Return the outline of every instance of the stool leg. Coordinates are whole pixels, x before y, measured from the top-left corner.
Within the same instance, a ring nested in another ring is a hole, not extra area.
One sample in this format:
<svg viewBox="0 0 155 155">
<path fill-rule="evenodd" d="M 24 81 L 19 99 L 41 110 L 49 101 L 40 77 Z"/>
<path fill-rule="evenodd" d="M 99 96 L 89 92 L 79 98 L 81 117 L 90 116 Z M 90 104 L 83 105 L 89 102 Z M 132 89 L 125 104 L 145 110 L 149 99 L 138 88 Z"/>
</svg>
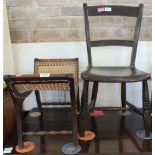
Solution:
<svg viewBox="0 0 155 155">
<path fill-rule="evenodd" d="M 96 98 L 97 100 L 98 87 L 98 82 L 94 82 L 93 85 L 93 87 L 91 99 L 91 104 L 89 105 L 90 109 L 94 109 L 95 108 Z"/>
<path fill-rule="evenodd" d="M 144 81 L 143 82 L 142 96 L 143 100 L 143 118 L 144 122 L 145 134 L 146 137 L 150 136 L 150 134 L 152 126 L 152 121 L 151 112 L 151 108 L 149 100 L 149 93 L 147 80 L 146 80 Z"/>
<path fill-rule="evenodd" d="M 85 120 L 87 116 L 88 104 L 88 93 L 89 81 L 88 80 L 84 80 L 82 94 L 81 100 L 81 104 L 80 119 L 80 137 L 83 137 L 84 135 Z"/>
<path fill-rule="evenodd" d="M 71 105 L 71 112 L 72 118 L 73 132 L 73 140 L 76 147 L 78 144 L 78 136 L 77 121 L 76 107 L 75 92 L 74 85 L 74 81 L 71 81 L 70 84 L 70 91 Z"/>
</svg>

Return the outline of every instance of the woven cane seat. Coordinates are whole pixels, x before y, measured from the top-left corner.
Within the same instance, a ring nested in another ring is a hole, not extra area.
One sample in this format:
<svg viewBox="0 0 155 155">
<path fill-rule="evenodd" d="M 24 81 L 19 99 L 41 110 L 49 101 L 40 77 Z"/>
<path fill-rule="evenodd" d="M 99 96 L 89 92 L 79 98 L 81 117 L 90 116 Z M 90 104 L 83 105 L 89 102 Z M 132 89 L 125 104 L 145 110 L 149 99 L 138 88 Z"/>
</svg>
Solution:
<svg viewBox="0 0 155 155">
<path fill-rule="evenodd" d="M 70 88 L 68 83 L 49 83 L 45 84 L 15 84 L 15 86 L 16 90 L 20 93 L 23 93 L 28 91 L 41 90 L 69 90 L 69 88 Z"/>
<path fill-rule="evenodd" d="M 57 90 L 61 89 L 62 90 L 70 90 L 70 81 L 73 80 L 73 75 L 71 74 L 59 74 L 51 75 L 50 73 L 49 77 L 40 77 L 40 75 L 38 74 L 24 74 L 19 76 L 15 75 L 7 75 L 5 76 L 6 82 L 8 79 L 9 85 L 12 87 L 10 88 L 14 90 L 18 93 L 23 93 L 36 90 Z"/>
<path fill-rule="evenodd" d="M 35 59 L 34 66 L 34 74 L 40 75 L 38 74 L 43 73 L 50 73 L 51 76 L 57 75 L 70 74 L 72 75 L 74 79 L 75 87 L 78 85 L 78 59 L 76 58 L 74 59 Z M 38 90 L 40 91 L 45 90 L 62 90 L 66 91 L 70 89 L 69 85 L 66 81 L 59 83 L 59 81 L 55 82 L 57 83 L 43 83 L 39 84 L 38 82 L 36 85 L 34 81 L 34 84 L 29 83 L 21 84 L 16 84 L 15 87 L 16 88 L 18 92 L 23 93 L 27 91 L 31 91 Z"/>
<path fill-rule="evenodd" d="M 55 74 L 72 74 L 74 79 L 75 85 L 76 87 L 78 84 L 78 59 L 76 58 L 72 59 L 35 59 L 34 66 L 34 73 L 36 74 L 45 73 L 49 73 L 54 75 Z M 50 90 L 52 87 L 53 91 L 54 89 L 59 90 L 57 89 L 63 90 L 67 90 L 69 88 L 66 84 L 62 84 L 61 83 L 57 84 L 53 84 L 49 86 Z"/>
</svg>

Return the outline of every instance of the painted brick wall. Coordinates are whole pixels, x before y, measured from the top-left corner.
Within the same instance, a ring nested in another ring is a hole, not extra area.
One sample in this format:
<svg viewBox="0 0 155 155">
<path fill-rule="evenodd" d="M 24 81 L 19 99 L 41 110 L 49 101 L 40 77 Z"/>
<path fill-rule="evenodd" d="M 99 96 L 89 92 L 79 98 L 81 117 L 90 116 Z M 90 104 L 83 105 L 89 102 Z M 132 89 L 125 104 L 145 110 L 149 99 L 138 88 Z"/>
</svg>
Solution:
<svg viewBox="0 0 155 155">
<path fill-rule="evenodd" d="M 6 0 L 10 33 L 12 43 L 20 43 L 43 42 L 52 42 L 75 41 L 85 41 L 84 25 L 82 4 L 85 2 L 89 5 L 113 4 L 120 5 L 118 4 L 127 5 L 137 5 L 140 3 L 144 3 L 144 14 L 142 23 L 142 27 L 140 36 L 140 40 L 145 41 L 152 41 L 152 4 L 151 0 Z M 132 18 L 122 18 L 118 17 L 112 18 L 114 17 L 107 18 L 106 16 L 102 21 L 100 17 L 96 18 L 91 18 L 90 21 L 91 31 L 92 29 L 91 38 L 93 39 L 97 38 L 102 40 L 102 38 L 107 39 L 111 37 L 114 39 L 120 37 L 126 39 L 130 38 L 133 31 L 134 21 L 136 21 Z"/>
</svg>

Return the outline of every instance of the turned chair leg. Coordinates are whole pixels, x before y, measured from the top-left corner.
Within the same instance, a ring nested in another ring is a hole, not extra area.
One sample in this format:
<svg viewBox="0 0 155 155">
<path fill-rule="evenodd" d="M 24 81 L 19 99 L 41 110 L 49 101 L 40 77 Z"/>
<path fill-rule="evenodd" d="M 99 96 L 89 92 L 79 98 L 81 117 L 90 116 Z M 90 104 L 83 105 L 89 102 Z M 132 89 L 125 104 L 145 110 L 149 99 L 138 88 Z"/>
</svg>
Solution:
<svg viewBox="0 0 155 155">
<path fill-rule="evenodd" d="M 81 104 L 80 119 L 80 137 L 83 137 L 84 136 L 85 128 L 85 121 L 87 116 L 88 106 L 88 93 L 89 81 L 85 80 L 84 79 L 82 94 L 81 100 Z"/>
<path fill-rule="evenodd" d="M 96 99 L 97 99 L 98 87 L 98 82 L 94 82 L 93 85 L 93 87 L 91 99 L 91 104 L 89 106 L 92 111 L 95 107 Z"/>
<path fill-rule="evenodd" d="M 76 106 L 75 94 L 74 85 L 74 81 L 71 81 L 70 84 L 70 91 L 71 105 L 71 113 L 72 117 L 71 115 L 72 119 L 73 133 L 73 141 L 76 147 L 78 144 L 78 136 L 77 121 Z"/>
<path fill-rule="evenodd" d="M 144 81 L 143 82 L 142 96 L 143 100 L 143 118 L 144 122 L 145 136 L 148 137 L 150 136 L 152 125 L 151 109 L 151 107 L 149 97 L 149 93 L 147 80 L 146 80 Z"/>
</svg>

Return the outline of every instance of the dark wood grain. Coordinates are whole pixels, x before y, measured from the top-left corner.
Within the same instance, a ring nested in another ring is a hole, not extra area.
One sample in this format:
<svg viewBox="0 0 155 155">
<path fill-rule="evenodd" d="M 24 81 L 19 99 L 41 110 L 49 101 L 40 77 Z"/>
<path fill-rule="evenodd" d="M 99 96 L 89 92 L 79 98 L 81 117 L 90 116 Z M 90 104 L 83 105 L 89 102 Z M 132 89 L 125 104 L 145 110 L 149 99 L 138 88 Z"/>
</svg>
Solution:
<svg viewBox="0 0 155 155">
<path fill-rule="evenodd" d="M 95 47 L 106 46 L 123 46 L 132 47 L 134 42 L 130 40 L 100 40 L 96 41 L 90 41 L 91 45 L 91 47 Z"/>
<path fill-rule="evenodd" d="M 95 108 L 96 98 L 97 100 L 98 86 L 98 82 L 94 82 L 93 84 L 93 88 L 91 98 L 91 103 L 89 105 L 89 109 L 91 109 Z"/>
<path fill-rule="evenodd" d="M 130 6 L 124 6 L 116 5 L 118 6 L 114 5 L 103 5 L 105 6 L 101 5 L 103 6 L 88 6 L 87 8 L 88 12 L 88 16 L 104 16 L 102 15 L 107 16 L 125 16 L 136 17 L 138 13 L 138 7 Z M 111 8 L 111 11 L 105 11 L 107 10 L 99 12 L 98 11 L 97 9 L 100 8 L 107 8 L 105 7 L 110 8 Z M 88 4 L 83 4 L 86 5 Z"/>
<path fill-rule="evenodd" d="M 42 115 L 42 106 L 41 103 L 42 105 L 40 95 L 38 90 L 35 90 L 36 99 L 39 110 L 41 113 Z"/>
<path fill-rule="evenodd" d="M 125 108 L 126 108 L 126 83 L 123 83 L 122 81 L 121 86 L 121 99 L 122 107 Z"/>
<path fill-rule="evenodd" d="M 77 103 L 76 100 L 75 94 L 74 83 L 74 79 L 69 82 L 70 88 L 70 92 L 71 106 L 71 114 L 72 124 L 73 136 L 73 140 L 72 140 L 75 145 L 77 146 L 78 144 L 78 132 L 77 121 L 77 117 L 76 110 L 77 112 L 76 106 L 77 108 L 76 103 Z"/>
<path fill-rule="evenodd" d="M 87 48 L 88 62 L 89 66 L 92 66 L 92 62 L 91 49 L 90 35 L 89 24 L 88 17 L 87 4 L 83 4 L 84 14 L 85 28 L 86 40 Z"/>
<path fill-rule="evenodd" d="M 135 62 L 137 51 L 138 42 L 140 31 L 142 19 L 143 13 L 143 4 L 139 4 L 139 9 L 136 23 L 134 35 L 134 42 L 131 55 L 131 60 L 130 65 L 131 67 L 135 67 Z"/>
<path fill-rule="evenodd" d="M 82 106 L 81 104 L 80 119 L 81 117 L 80 122 L 80 136 L 84 136 L 85 122 L 85 120 L 83 120 L 87 117 L 88 107 L 88 96 L 89 82 L 88 80 L 85 80 L 83 84 L 83 87 L 81 99 Z"/>
</svg>

